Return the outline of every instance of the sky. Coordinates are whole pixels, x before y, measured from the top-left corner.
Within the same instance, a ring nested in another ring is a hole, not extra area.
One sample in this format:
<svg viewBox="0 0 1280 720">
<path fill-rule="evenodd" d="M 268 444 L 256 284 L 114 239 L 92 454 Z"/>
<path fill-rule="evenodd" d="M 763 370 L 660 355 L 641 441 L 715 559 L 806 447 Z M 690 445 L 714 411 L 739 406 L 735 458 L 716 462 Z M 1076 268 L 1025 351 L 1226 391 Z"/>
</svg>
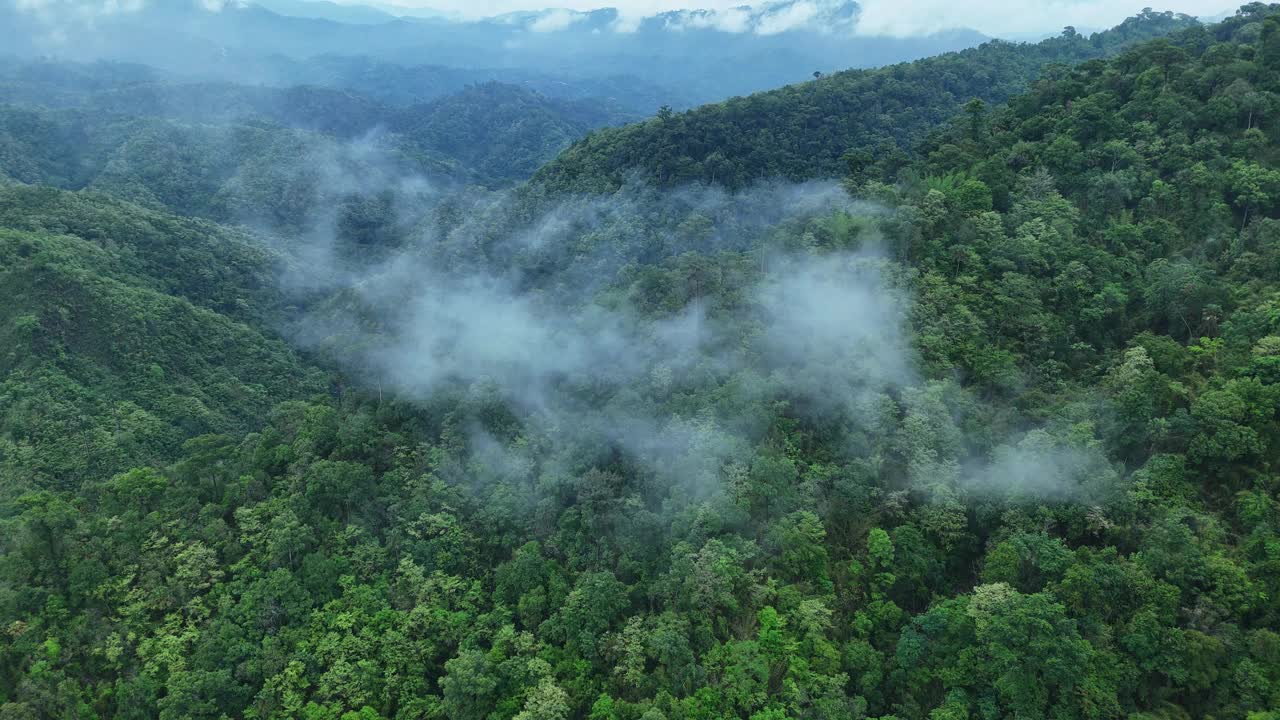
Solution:
<svg viewBox="0 0 1280 720">
<path fill-rule="evenodd" d="M 1085 30 L 1110 27 L 1148 7 L 1200 16 L 1213 16 L 1242 4 L 1245 0 L 1168 0 L 1163 4 L 1148 0 L 859 0 L 864 12 L 860 31 L 869 34 L 909 35 L 958 27 L 972 28 L 993 35 L 1058 31 L 1068 24 Z M 384 5 L 428 7 L 470 17 L 482 17 L 520 10 L 540 10 L 553 1 L 556 7 L 578 10 L 615 7 L 628 16 L 639 17 L 669 10 L 694 9 L 724 10 L 744 4 L 761 4 L 743 0 L 383 0 Z M 358 4 L 359 0 L 341 0 L 349 4 Z M 825 0 L 800 0 L 804 2 L 821 2 Z"/>
</svg>

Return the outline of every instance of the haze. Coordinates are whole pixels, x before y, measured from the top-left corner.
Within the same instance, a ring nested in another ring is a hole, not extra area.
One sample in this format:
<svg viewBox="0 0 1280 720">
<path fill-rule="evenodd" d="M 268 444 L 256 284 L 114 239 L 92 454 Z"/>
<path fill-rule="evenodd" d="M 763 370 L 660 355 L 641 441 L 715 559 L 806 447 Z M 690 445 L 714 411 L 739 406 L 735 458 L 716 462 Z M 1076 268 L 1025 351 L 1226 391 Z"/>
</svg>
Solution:
<svg viewBox="0 0 1280 720">
<path fill-rule="evenodd" d="M 1022 2 L 1018 3 L 994 0 L 958 3 L 945 0 L 868 0 L 862 2 L 863 16 L 860 31 L 869 34 L 911 35 L 959 27 L 971 28 L 993 35 L 1055 32 L 1068 24 L 1087 29 L 1109 27 L 1151 5 L 1150 0 L 1063 0 Z M 554 4 L 558 7 L 583 11 L 611 5 L 627 17 L 639 17 L 667 11 L 696 8 L 722 11 L 748 4 L 737 0 L 562 0 Z M 472 18 L 483 17 L 512 12 L 541 10 L 547 7 L 538 0 L 400 0 L 381 5 L 393 11 L 397 6 L 411 10 L 429 8 Z M 1181 0 L 1162 5 L 1158 8 L 1203 17 L 1216 16 L 1236 7 L 1220 0 Z M 341 0 L 341 4 L 362 4 L 351 0 Z"/>
</svg>

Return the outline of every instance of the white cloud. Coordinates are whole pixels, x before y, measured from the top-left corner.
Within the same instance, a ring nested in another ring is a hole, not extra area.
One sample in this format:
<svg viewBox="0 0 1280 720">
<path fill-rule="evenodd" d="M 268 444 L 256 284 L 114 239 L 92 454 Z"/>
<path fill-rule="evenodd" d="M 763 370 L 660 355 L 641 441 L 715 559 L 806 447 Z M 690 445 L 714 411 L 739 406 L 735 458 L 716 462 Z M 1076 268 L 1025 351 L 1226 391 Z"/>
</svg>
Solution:
<svg viewBox="0 0 1280 720">
<path fill-rule="evenodd" d="M 159 4 L 178 0 L 0 0 L 11 3 L 20 11 L 30 13 L 49 22 L 91 22 L 95 19 L 115 15 L 138 12 L 149 4 Z M 192 5 L 213 12 L 218 12 L 231 6 L 244 4 L 244 0 L 184 0 Z"/>
<path fill-rule="evenodd" d="M 40 14 L 64 14 L 82 18 L 89 18 L 127 12 L 135 12 L 143 7 L 145 0 L 14 0 L 18 10 Z"/>
<path fill-rule="evenodd" d="M 634 33 L 638 30 L 643 20 L 643 15 L 633 15 L 619 14 L 610 27 L 611 30 L 618 33 Z"/>
<path fill-rule="evenodd" d="M 761 14 L 755 31 L 761 35 L 772 35 L 796 29 L 806 28 L 819 14 L 820 10 L 814 2 L 803 1 L 790 3 L 774 8 L 767 9 Z"/>
<path fill-rule="evenodd" d="M 0 2 L 10 2 L 18 11 L 29 14 L 43 26 L 34 39 L 36 43 L 50 49 L 61 48 L 71 42 L 76 32 L 94 28 L 100 20 L 119 14 L 137 12 L 145 6 L 146 0 L 0 0 Z"/>
<path fill-rule="evenodd" d="M 902 36 L 934 32 L 961 27 L 973 28 L 994 36 L 1014 34 L 1057 31 L 1069 25 L 1081 28 L 1100 29 L 1111 27 L 1149 7 L 1201 16 L 1216 15 L 1232 5 L 1230 0 L 1172 0 L 1163 4 L 1145 0 L 1039 0 L 1021 3 L 1004 0 L 969 0 L 963 3 L 952 0 L 863 0 L 859 33 Z"/>
<path fill-rule="evenodd" d="M 534 32 L 553 32 L 565 30 L 584 19 L 585 15 L 574 11 L 563 9 L 553 9 L 545 12 L 540 15 L 529 25 L 529 29 Z"/>
<path fill-rule="evenodd" d="M 1215 15 L 1241 4 L 1232 0 L 1170 0 L 1163 4 L 1150 0 L 1025 0 L 1021 2 L 1006 0 L 861 0 L 863 14 L 858 31 L 866 34 L 908 35 L 960 27 L 973 28 L 993 35 L 1056 31 L 1069 24 L 1082 28 L 1103 28 L 1112 26 L 1148 6 L 1202 16 Z M 396 0 L 398 4 L 437 8 L 471 18 L 486 17 L 508 12 L 544 9 L 548 3 L 567 9 L 582 11 L 611 6 L 617 8 L 622 18 L 616 27 L 620 30 L 633 30 L 641 18 L 662 12 L 696 9 L 718 11 L 697 22 L 714 22 L 719 29 L 743 28 L 742 11 L 732 12 L 752 0 Z M 817 8 L 815 0 L 801 0 L 758 26 L 757 32 L 777 32 L 798 22 L 806 22 L 806 8 Z M 341 0 L 354 3 L 361 0 Z"/>
<path fill-rule="evenodd" d="M 709 9 L 674 12 L 667 17 L 667 28 L 677 30 L 693 30 L 708 29 L 732 33 L 750 32 L 764 36 L 799 30 L 814 32 L 851 31 L 854 25 L 856 6 L 847 0 L 776 0 L 760 3 L 752 7 L 740 6 L 722 10 Z"/>
<path fill-rule="evenodd" d="M 723 11 L 705 10 L 683 12 L 669 19 L 668 28 L 682 30 L 712 29 L 735 33 L 744 32 L 751 28 L 752 14 L 744 8 L 731 8 Z"/>
<path fill-rule="evenodd" d="M 973 0 L 860 0 L 861 14 L 856 31 L 865 35 L 912 35 L 956 28 L 972 28 L 994 36 L 1054 32 L 1069 24 L 1088 30 L 1110 27 L 1149 6 L 1200 16 L 1216 15 L 1239 4 L 1238 0 L 1168 0 L 1164 4 L 1146 0 Z M 567 29 L 584 17 L 579 12 L 612 6 L 620 12 L 613 29 L 619 32 L 634 32 L 642 19 L 662 12 L 685 10 L 670 26 L 675 29 L 715 29 L 726 32 L 755 32 L 764 36 L 802 27 L 823 31 L 832 29 L 826 11 L 839 5 L 838 0 L 795 0 L 773 3 L 745 0 L 393 0 L 401 8 L 430 8 L 473 19 L 520 11 L 542 11 L 529 28 L 540 33 Z M 0 0 L 59 24 L 70 22 L 88 23 L 105 16 L 138 10 L 148 3 L 177 2 L 179 0 Z M 187 0 L 213 11 L 243 0 Z M 361 4 L 372 0 L 337 0 L 347 4 Z"/>
</svg>

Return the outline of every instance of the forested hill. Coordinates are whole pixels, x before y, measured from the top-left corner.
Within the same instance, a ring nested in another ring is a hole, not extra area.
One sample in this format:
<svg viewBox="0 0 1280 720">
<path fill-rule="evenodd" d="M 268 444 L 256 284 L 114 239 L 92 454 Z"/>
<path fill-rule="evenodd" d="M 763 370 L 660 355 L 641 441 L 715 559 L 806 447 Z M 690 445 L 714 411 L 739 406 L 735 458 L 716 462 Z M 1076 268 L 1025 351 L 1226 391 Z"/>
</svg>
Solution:
<svg viewBox="0 0 1280 720">
<path fill-rule="evenodd" d="M 460 175 L 473 177 L 492 185 L 507 184 L 525 180 L 566 147 L 592 130 L 619 125 L 636 118 L 636 114 L 603 99 L 562 100 L 550 98 L 516 86 L 485 82 L 425 104 L 412 106 L 395 113 L 388 127 L 412 140 L 415 144 L 447 155 L 457 167 Z"/>
<path fill-rule="evenodd" d="M 385 105 L 355 92 L 310 86 L 282 88 L 214 83 L 183 84 L 152 79 L 159 74 L 138 66 L 116 65 L 79 66 L 42 63 L 0 82 L 0 149 L 0 173 L 25 182 L 51 184 L 70 189 L 92 186 L 108 189 L 126 175 L 137 190 L 130 199 L 166 198 L 180 185 L 208 188 L 163 206 L 174 211 L 225 220 L 233 218 L 210 209 L 207 201 L 239 172 L 262 157 L 265 147 L 320 147 L 371 136 L 394 148 L 402 161 L 435 178 L 495 187 L 520 182 L 589 130 L 634 120 L 637 116 L 606 100 L 551 98 L 514 85 L 486 82 L 425 103 L 401 107 Z"/>
<path fill-rule="evenodd" d="M 0 310 L 0 408 L 0 496 L 8 500 L 27 487 L 77 488 L 89 477 L 116 474 L 132 467 L 173 461 L 188 438 L 209 433 L 241 434 L 260 425 L 262 415 L 282 401 L 325 391 L 324 374 L 308 368 L 270 329 L 282 316 L 282 296 L 275 282 L 276 259 L 254 238 L 204 222 L 185 220 L 98 195 L 67 193 L 50 188 L 0 187 L 0 284 L 7 298 Z"/>
<path fill-rule="evenodd" d="M 974 97 L 996 104 L 1025 89 L 1050 63 L 1074 63 L 1107 56 L 1144 39 L 1169 34 L 1197 24 L 1188 16 L 1146 11 L 1115 28 L 1086 37 L 1069 30 L 1062 35 L 1033 45 L 993 41 L 976 48 L 878 69 L 842 71 L 820 79 L 701 107 L 684 113 L 665 112 L 647 122 L 597 132 L 576 143 L 536 175 L 531 190 L 536 194 L 611 191 L 639 170 L 664 187 L 702 181 L 738 188 L 758 179 L 785 178 L 793 180 L 839 176 L 845 172 L 845 154 L 854 149 L 859 156 L 898 155 Z"/>
<path fill-rule="evenodd" d="M 274 55 L 251 62 L 246 60 L 226 71 L 226 76 L 203 77 L 177 74 L 144 65 L 102 60 L 81 63 L 52 59 L 28 59 L 0 54 L 0 91 L 10 98 L 16 94 L 35 104 L 54 106 L 83 102 L 84 94 L 130 87 L 160 84 L 214 87 L 241 84 L 267 89 L 318 87 L 350 92 L 393 107 L 425 104 L 476 85 L 495 83 L 517 86 L 555 99 L 572 100 L 605 99 L 631 113 L 649 114 L 664 103 L 685 106 L 692 103 L 678 90 L 656 87 L 638 78 L 624 75 L 595 78 L 562 77 L 515 69 L 478 69 L 425 65 L 405 66 L 377 60 L 366 56 L 322 55 L 299 61 Z"/>
<path fill-rule="evenodd" d="M 634 183 L 607 197 L 568 198 L 511 238 L 488 212 L 520 197 L 435 197 L 369 156 L 293 153 L 294 145 L 245 145 L 255 162 L 231 187 L 179 182 L 227 145 L 154 134 L 188 165 L 159 161 L 109 187 L 196 208 L 244 205 L 294 219 L 335 212 L 314 244 L 267 249 L 259 237 L 86 191 L 14 186 L 0 191 L 0 720 L 1277 720 L 1280 716 L 1280 67 L 1280 5 L 1251 4 L 1226 22 L 1049 72 L 1002 106 L 971 104 L 928 131 L 906 158 L 868 152 L 843 184 L 762 185 L 743 192 Z M 4 146 L 5 168 L 75 175 L 76 133 L 37 135 Z M 45 127 L 39 118 L 0 125 L 7 132 Z"/>
</svg>

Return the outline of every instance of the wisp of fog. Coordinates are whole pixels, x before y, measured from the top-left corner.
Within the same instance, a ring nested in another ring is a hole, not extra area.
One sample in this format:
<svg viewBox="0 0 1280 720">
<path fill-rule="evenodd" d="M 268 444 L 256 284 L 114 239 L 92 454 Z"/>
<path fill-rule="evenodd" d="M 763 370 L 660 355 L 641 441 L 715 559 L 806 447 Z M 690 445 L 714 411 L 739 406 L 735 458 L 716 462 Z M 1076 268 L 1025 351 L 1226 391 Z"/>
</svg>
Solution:
<svg viewBox="0 0 1280 720">
<path fill-rule="evenodd" d="M 611 448 L 696 498 L 720 491 L 724 467 L 748 461 L 780 401 L 791 413 L 856 434 L 879 431 L 886 405 L 925 384 L 913 355 L 909 324 L 912 304 L 898 267 L 878 251 L 874 222 L 885 210 L 851 198 L 836 182 L 763 183 L 735 193 L 708 185 L 661 190 L 633 181 L 611 195 L 570 197 L 520 220 L 521 191 L 484 192 L 400 174 L 369 139 L 337 147 L 308 165 L 309 188 L 331 202 L 285 251 L 293 257 L 283 280 L 310 300 L 290 331 L 299 343 L 333 357 L 366 386 L 423 404 L 445 394 L 513 408 L 520 418 L 520 437 L 541 437 L 540 450 L 525 442 L 518 451 L 478 419 L 465 428 L 473 451 L 503 467 L 547 466 L 573 448 Z M 948 471 L 921 464 L 910 482 L 928 487 L 943 478 L 968 492 L 1050 499 L 1077 498 L 1083 476 L 1097 473 L 1094 453 L 1037 441 L 1035 435 L 1007 442 L 990 457 L 952 461 Z M 399 241 L 392 248 L 363 246 L 344 236 L 339 200 L 355 192 L 384 199 Z M 833 217 L 866 221 L 855 245 L 820 248 L 805 228 Z"/>
</svg>

